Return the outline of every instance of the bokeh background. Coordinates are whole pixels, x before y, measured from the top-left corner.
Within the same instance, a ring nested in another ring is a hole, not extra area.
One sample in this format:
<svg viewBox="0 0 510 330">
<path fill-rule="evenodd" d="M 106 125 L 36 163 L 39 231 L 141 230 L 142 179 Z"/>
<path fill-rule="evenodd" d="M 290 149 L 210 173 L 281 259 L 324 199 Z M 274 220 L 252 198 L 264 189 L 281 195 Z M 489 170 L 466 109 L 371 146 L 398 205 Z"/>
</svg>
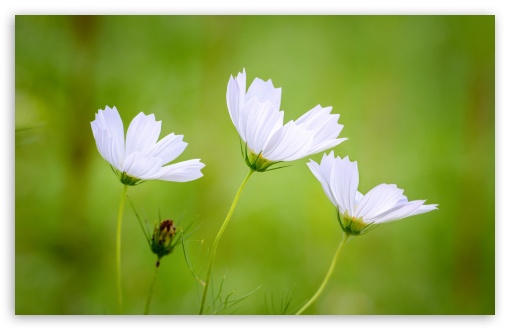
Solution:
<svg viewBox="0 0 510 330">
<path fill-rule="evenodd" d="M 162 261 L 151 306 L 151 314 L 197 314 L 202 289 L 192 273 L 204 278 L 209 248 L 248 169 L 241 157 L 238 135 L 226 109 L 225 93 L 229 76 L 246 68 L 249 83 L 257 76 L 283 88 L 282 103 L 286 121 L 296 118 L 317 104 L 333 107 L 344 127 L 341 136 L 350 139 L 334 148 L 335 153 L 359 161 L 361 193 L 380 183 L 397 183 L 410 199 L 423 199 L 439 204 L 439 210 L 382 226 L 348 243 L 326 290 L 307 314 L 495 314 L 495 107 L 495 16 L 15 16 L 15 313 L 20 314 L 111 314 L 117 312 L 115 282 L 115 223 L 122 186 L 98 151 L 89 125 L 98 109 L 116 105 L 126 126 L 138 112 L 153 113 L 162 123 L 162 136 L 173 132 L 183 135 L 188 147 L 178 160 L 201 158 L 206 165 L 203 178 L 187 183 L 149 181 L 128 190 L 129 197 L 151 226 L 160 214 L 183 225 L 192 224 L 192 235 L 184 242 L 188 263 L 180 246 Z M 224 314 L 279 314 L 295 312 L 316 290 L 324 277 L 342 234 L 332 206 L 302 159 L 285 169 L 252 175 L 220 244 L 213 273 L 216 302 L 208 299 L 208 312 Z M 132 209 L 127 203 L 123 231 L 123 267 L 125 312 L 142 314 L 154 269 L 155 256 L 151 254 Z M 240 298 L 255 291 L 231 308 L 223 309 L 219 300 Z M 319 162 L 321 153 L 310 157 Z"/>
</svg>

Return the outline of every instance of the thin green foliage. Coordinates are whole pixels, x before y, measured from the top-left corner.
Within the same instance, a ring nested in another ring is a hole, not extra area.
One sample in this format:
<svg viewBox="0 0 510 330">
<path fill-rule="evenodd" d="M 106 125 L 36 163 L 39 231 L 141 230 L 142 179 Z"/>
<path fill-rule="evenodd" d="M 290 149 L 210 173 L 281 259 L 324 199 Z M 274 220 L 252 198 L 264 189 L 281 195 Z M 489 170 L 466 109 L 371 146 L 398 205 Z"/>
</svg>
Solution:
<svg viewBox="0 0 510 330">
<path fill-rule="evenodd" d="M 288 164 L 290 165 L 281 166 L 279 167 L 266 170 L 266 172 L 273 171 L 273 170 L 277 170 L 292 166 L 292 164 Z"/>
<path fill-rule="evenodd" d="M 234 297 L 236 289 L 231 290 L 225 293 L 224 292 L 224 286 L 226 278 L 226 275 L 223 275 L 218 290 L 217 294 L 214 293 L 214 281 L 211 277 L 211 286 L 212 314 L 216 315 L 221 314 L 233 314 L 242 306 L 238 305 L 243 301 L 249 297 L 262 287 L 260 286 L 256 287 L 255 289 L 248 293 L 240 297 Z"/>
<path fill-rule="evenodd" d="M 149 229 L 147 220 L 145 220 L 145 228 L 139 215 L 130 197 L 128 196 L 127 196 L 131 206 L 140 226 L 148 244 L 150 245 L 150 231 Z"/>
<path fill-rule="evenodd" d="M 40 130 L 41 128 L 45 128 L 46 123 L 41 123 L 37 124 L 30 126 L 19 127 L 15 128 L 15 146 L 18 147 L 31 144 L 37 142 L 41 140 L 41 136 L 44 131 Z"/>
<path fill-rule="evenodd" d="M 193 259 L 191 262 L 187 250 L 189 250 L 189 243 L 192 242 L 199 242 L 200 246 L 200 250 L 201 252 L 203 246 L 204 240 L 187 240 L 183 234 L 180 235 L 183 250 L 183 254 L 185 259 L 185 261 L 191 273 L 196 280 L 203 286 L 206 284 L 201 280 L 197 274 L 201 272 L 201 268 L 197 273 L 195 270 L 195 264 L 198 258 L 198 257 Z"/>
<path fill-rule="evenodd" d="M 274 293 L 272 290 L 269 297 L 266 292 L 265 301 L 265 310 L 267 315 L 290 315 L 294 314 L 294 311 L 290 311 L 290 307 L 293 296 L 294 298 L 295 286 L 291 289 L 287 288 L 284 290 L 281 298 L 279 304 L 275 305 L 275 300 Z"/>
</svg>

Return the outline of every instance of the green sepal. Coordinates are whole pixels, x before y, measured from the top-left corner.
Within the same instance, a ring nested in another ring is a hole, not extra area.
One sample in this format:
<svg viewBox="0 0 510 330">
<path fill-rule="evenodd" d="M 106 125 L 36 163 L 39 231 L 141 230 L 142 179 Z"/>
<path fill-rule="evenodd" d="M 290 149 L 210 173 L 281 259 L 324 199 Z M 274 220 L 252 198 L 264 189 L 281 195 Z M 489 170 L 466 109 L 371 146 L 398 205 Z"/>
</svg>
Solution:
<svg viewBox="0 0 510 330">
<path fill-rule="evenodd" d="M 122 183 L 125 185 L 132 186 L 134 186 L 144 182 L 144 180 L 129 175 L 125 172 L 122 172 L 111 166 L 111 168 L 117 176 L 121 182 Z"/>
<path fill-rule="evenodd" d="M 243 143 L 241 143 L 241 148 L 244 159 L 247 165 L 253 170 L 259 172 L 263 172 L 267 171 L 269 167 L 276 164 L 282 161 L 271 161 L 263 157 L 261 152 L 257 154 L 252 151 L 248 147 L 246 142 L 243 149 Z"/>
<path fill-rule="evenodd" d="M 369 223 L 365 223 L 362 218 L 357 218 L 350 216 L 348 211 L 346 211 L 342 214 L 338 209 L 337 211 L 337 217 L 340 225 L 342 229 L 346 234 L 351 235 L 355 235 L 355 236 L 367 233 L 371 229 L 375 228 L 375 223 L 373 222 Z"/>
</svg>

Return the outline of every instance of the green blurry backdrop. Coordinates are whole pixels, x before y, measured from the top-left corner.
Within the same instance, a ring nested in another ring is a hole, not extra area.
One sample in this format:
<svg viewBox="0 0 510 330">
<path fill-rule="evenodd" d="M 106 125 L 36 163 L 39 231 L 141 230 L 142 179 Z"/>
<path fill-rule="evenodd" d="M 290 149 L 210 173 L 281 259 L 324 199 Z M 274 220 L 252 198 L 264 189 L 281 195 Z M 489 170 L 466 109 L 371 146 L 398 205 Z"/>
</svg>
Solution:
<svg viewBox="0 0 510 330">
<path fill-rule="evenodd" d="M 229 76 L 246 68 L 249 83 L 257 76 L 283 88 L 282 101 L 286 121 L 296 118 L 317 104 L 333 107 L 344 127 L 341 136 L 350 139 L 334 148 L 336 154 L 359 161 L 360 191 L 364 193 L 379 183 L 397 183 L 409 198 L 438 203 L 440 210 L 381 226 L 347 244 L 326 291 L 306 313 L 323 314 L 493 314 L 495 310 L 495 179 L 494 96 L 495 66 L 494 16 L 21 16 L 15 18 L 15 101 L 16 105 L 15 172 L 15 309 L 17 314 L 116 314 L 115 265 L 115 223 L 122 186 L 96 148 L 90 126 L 96 111 L 116 105 L 126 126 L 138 112 L 153 113 L 162 121 L 162 136 L 174 132 L 190 144 L 178 160 L 201 158 L 206 165 L 202 179 L 187 183 L 150 181 L 127 190 L 138 211 L 144 210 L 151 227 L 159 213 L 184 225 L 193 222 L 194 233 L 185 244 L 192 269 L 204 277 L 208 250 L 248 169 L 240 155 L 239 138 L 226 109 L 225 93 Z M 220 244 L 213 274 L 216 293 L 224 276 L 222 298 L 234 291 L 233 298 L 257 291 L 237 305 L 220 313 L 251 314 L 278 314 L 291 296 L 288 312 L 294 311 L 315 292 L 323 278 L 342 235 L 333 208 L 303 159 L 282 170 L 254 174 L 247 186 Z M 125 312 L 142 314 L 156 260 L 149 250 L 129 203 L 125 210 L 123 238 L 123 267 Z M 186 264 L 181 246 L 162 261 L 150 311 L 159 314 L 194 314 L 198 311 L 201 288 Z M 310 157 L 319 162 L 321 153 Z"/>
</svg>

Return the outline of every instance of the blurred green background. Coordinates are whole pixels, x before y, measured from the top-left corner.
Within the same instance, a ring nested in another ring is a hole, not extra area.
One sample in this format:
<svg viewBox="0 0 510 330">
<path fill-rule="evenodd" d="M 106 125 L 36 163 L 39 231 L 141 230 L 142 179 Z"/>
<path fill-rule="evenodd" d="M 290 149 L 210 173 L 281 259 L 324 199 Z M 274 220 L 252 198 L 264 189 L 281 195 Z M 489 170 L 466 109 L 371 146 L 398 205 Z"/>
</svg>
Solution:
<svg viewBox="0 0 510 330">
<path fill-rule="evenodd" d="M 194 233 L 184 244 L 193 270 L 204 279 L 208 250 L 248 169 L 240 155 L 239 138 L 226 109 L 225 93 L 229 77 L 246 68 L 248 84 L 257 76 L 283 88 L 282 99 L 285 121 L 295 119 L 315 105 L 332 106 L 344 127 L 341 136 L 350 139 L 334 148 L 336 154 L 359 161 L 360 191 L 364 193 L 379 183 L 396 183 L 410 199 L 423 199 L 439 204 L 439 210 L 382 226 L 348 243 L 325 292 L 306 313 L 317 314 L 495 314 L 495 109 L 495 16 L 17 16 L 15 20 L 15 310 L 17 314 L 108 314 L 117 312 L 115 282 L 115 223 L 122 186 L 96 148 L 90 125 L 98 109 L 116 105 L 126 126 L 138 112 L 153 113 L 162 123 L 162 136 L 174 132 L 190 144 L 177 161 L 200 157 L 206 165 L 203 178 L 187 183 L 148 181 L 127 191 L 138 211 L 144 210 L 151 227 L 159 213 L 184 225 L 193 223 Z M 220 314 L 274 314 L 294 312 L 316 291 L 326 272 L 342 234 L 332 206 L 303 159 L 282 170 L 254 174 L 248 183 L 220 244 L 213 274 L 216 293 L 224 276 L 222 296 L 240 297 L 258 289 L 238 304 Z M 142 314 L 154 268 L 155 256 L 150 253 L 131 207 L 126 205 L 123 231 L 123 267 L 125 312 Z M 180 247 L 162 261 L 150 311 L 155 314 L 197 314 L 201 288 L 190 272 Z M 322 153 L 310 157 L 319 162 Z"/>
</svg>

